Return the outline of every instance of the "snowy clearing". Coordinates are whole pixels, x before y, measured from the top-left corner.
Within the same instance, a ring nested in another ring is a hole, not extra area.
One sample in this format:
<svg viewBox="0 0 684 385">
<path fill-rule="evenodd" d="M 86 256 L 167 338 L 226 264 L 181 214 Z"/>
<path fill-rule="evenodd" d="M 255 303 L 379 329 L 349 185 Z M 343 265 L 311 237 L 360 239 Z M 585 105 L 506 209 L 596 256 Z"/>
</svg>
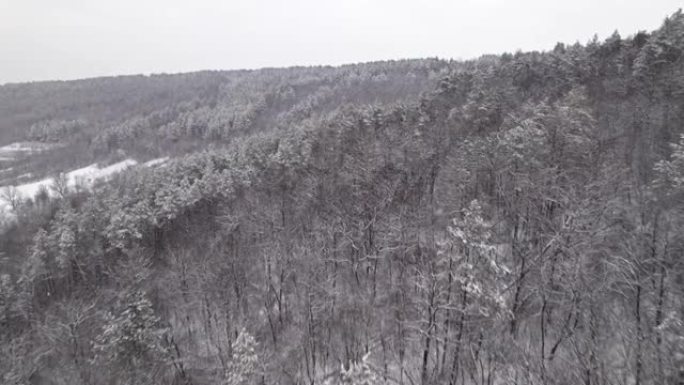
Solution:
<svg viewBox="0 0 684 385">
<path fill-rule="evenodd" d="M 143 165 L 147 167 L 151 167 L 163 164 L 169 160 L 169 157 L 160 157 L 162 158 L 158 158 L 150 160 L 144 163 Z"/>
<path fill-rule="evenodd" d="M 22 154 L 28 154 L 36 152 L 40 152 L 48 150 L 54 148 L 58 146 L 57 144 L 50 144 L 39 142 L 16 142 L 0 147 L 0 159 L 7 161 L 8 160 L 14 160 L 17 155 Z"/>
<path fill-rule="evenodd" d="M 96 181 L 107 180 L 116 174 L 139 163 L 133 159 L 126 159 L 126 160 L 101 168 L 96 164 L 91 165 L 65 173 L 67 187 L 73 188 L 78 185 L 87 188 L 91 187 Z M 29 198 L 33 198 L 44 188 L 51 197 L 57 194 L 51 187 L 54 183 L 54 178 L 46 178 L 41 180 L 15 186 L 4 186 L 0 187 L 1 194 L 0 199 L 0 213 L 11 211 L 11 205 L 7 198 L 6 193 L 11 189 L 12 193 L 17 199 L 24 200 Z"/>
</svg>

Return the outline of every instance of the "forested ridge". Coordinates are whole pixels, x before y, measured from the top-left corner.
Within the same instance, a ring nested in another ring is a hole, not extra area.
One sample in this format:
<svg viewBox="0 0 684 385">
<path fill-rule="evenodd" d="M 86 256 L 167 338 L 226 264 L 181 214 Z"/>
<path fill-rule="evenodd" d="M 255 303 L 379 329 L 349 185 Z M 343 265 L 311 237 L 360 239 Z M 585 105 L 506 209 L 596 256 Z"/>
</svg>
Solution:
<svg viewBox="0 0 684 385">
<path fill-rule="evenodd" d="M 45 82 L 0 85 L 0 142 L 24 140 L 60 145 L 62 150 L 49 152 L 14 167 L 9 177 L 39 170 L 48 174 L 91 161 L 111 160 L 121 156 L 121 152 L 140 157 L 187 153 L 213 145 L 222 145 L 238 137 L 316 122 L 343 105 L 381 105 L 415 101 L 421 93 L 434 88 L 439 80 L 460 63 L 433 59 L 378 62 L 336 67 L 296 67 L 292 68 L 233 71 L 209 71 L 173 75 L 127 76 L 89 79 L 66 82 Z M 64 153 L 73 154 L 65 158 Z"/>
<path fill-rule="evenodd" d="M 19 167 L 69 167 L 74 162 L 110 159 L 127 154 L 174 157 L 158 167 L 134 168 L 105 183 L 20 202 L 0 235 L 0 383 L 5 384 L 409 384 L 684 384 L 684 15 L 678 10 L 655 31 L 573 45 L 558 44 L 552 51 L 493 55 L 469 61 L 413 60 L 343 66 L 219 72 L 9 85 L 0 86 L 0 125 L 3 141 L 29 140 L 60 145 Z"/>
</svg>

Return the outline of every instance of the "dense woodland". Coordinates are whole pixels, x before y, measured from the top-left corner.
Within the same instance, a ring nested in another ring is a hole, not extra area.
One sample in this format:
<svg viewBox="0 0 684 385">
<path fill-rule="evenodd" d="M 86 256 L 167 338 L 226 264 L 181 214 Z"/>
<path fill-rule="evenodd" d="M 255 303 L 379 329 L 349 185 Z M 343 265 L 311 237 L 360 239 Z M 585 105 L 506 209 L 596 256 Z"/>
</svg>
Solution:
<svg viewBox="0 0 684 385">
<path fill-rule="evenodd" d="M 435 88 L 441 78 L 447 75 L 457 63 L 434 59 L 370 63 L 337 67 L 319 67 L 194 73 L 173 75 L 131 76 L 89 79 L 80 81 L 0 85 L 0 142 L 28 140 L 58 145 L 62 148 L 15 165 L 6 179 L 28 172 L 51 174 L 92 161 L 111 160 L 125 156 L 148 157 L 183 154 L 216 145 L 222 145 L 237 138 L 263 132 L 288 129 L 305 124 L 317 125 L 344 105 L 373 106 L 415 102 L 422 93 Z"/>
<path fill-rule="evenodd" d="M 144 156 L 174 155 L 170 162 L 155 168 L 136 168 L 94 188 L 65 191 L 55 199 L 45 195 L 17 204 L 16 220 L 4 226 L 0 240 L 0 378 L 1 384 L 313 384 L 481 384 L 684 384 L 684 14 L 678 10 L 655 31 L 573 45 L 559 44 L 551 51 L 493 55 L 470 61 L 414 60 L 341 66 L 127 77 L 0 86 L 0 137 L 3 141 L 30 140 L 61 144 L 18 168 L 62 168 L 134 154 Z"/>
</svg>

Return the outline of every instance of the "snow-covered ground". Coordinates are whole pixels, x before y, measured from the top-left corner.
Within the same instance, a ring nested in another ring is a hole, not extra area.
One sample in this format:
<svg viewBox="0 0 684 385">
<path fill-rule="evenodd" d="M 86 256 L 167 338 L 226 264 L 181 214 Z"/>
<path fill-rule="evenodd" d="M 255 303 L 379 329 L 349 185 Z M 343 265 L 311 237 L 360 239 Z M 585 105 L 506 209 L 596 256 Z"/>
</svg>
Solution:
<svg viewBox="0 0 684 385">
<path fill-rule="evenodd" d="M 38 142 L 16 142 L 0 147 L 0 159 L 4 161 L 10 161 L 15 159 L 17 155 L 22 154 L 27 154 L 44 151 L 55 147 L 58 145 Z"/>
<path fill-rule="evenodd" d="M 72 189 L 76 186 L 83 188 L 89 188 L 96 182 L 109 180 L 114 175 L 139 163 L 133 159 L 127 159 L 120 162 L 109 165 L 101 168 L 95 163 L 85 167 L 70 171 L 64 174 L 67 187 Z M 18 199 L 23 200 L 30 198 L 33 199 L 43 188 L 50 196 L 54 196 L 58 193 L 53 188 L 55 182 L 53 177 L 30 182 L 14 186 L 0 186 L 0 222 L 2 222 L 2 217 L 12 216 L 11 211 L 12 211 L 10 202 L 6 198 L 7 192 L 11 190 Z M 154 167 L 162 165 L 169 160 L 168 156 L 151 160 L 141 164 L 140 166 L 147 167 Z"/>
<path fill-rule="evenodd" d="M 27 157 L 32 155 L 32 154 L 41 152 L 60 146 L 59 144 L 50 144 L 38 142 L 16 142 L 4 146 L 0 146 L 0 176 L 13 170 L 15 167 L 6 167 L 22 161 Z"/>
<path fill-rule="evenodd" d="M 153 159 L 148 161 L 143 164 L 144 166 L 151 167 L 163 164 L 169 160 L 169 157 L 161 157 L 163 158 L 159 158 Z"/>
<path fill-rule="evenodd" d="M 105 180 L 111 177 L 111 176 L 139 163 L 132 159 L 126 159 L 126 160 L 107 166 L 103 168 L 99 168 L 96 163 L 89 166 L 66 173 L 67 182 L 67 186 L 72 187 L 79 184 L 85 187 L 89 187 L 96 181 L 101 180 Z"/>
<path fill-rule="evenodd" d="M 25 173 L 18 176 L 17 175 L 17 179 L 21 180 L 22 179 L 28 179 L 32 177 L 33 177 L 33 173 L 32 173 L 28 172 L 30 173 Z M 11 168 L 7 170 L 11 170 L 13 168 Z"/>
<path fill-rule="evenodd" d="M 96 164 L 91 165 L 65 173 L 67 187 L 73 188 L 78 185 L 84 188 L 89 188 L 97 181 L 110 179 L 113 175 L 139 163 L 131 158 L 126 160 L 101 168 Z M 19 199 L 34 198 L 44 188 L 52 197 L 57 193 L 51 188 L 54 184 L 54 178 L 46 178 L 44 179 L 14 186 L 4 186 L 0 187 L 1 192 L 4 192 L 11 188 Z M 10 211 L 10 203 L 6 200 L 4 196 L 0 196 L 0 212 L 5 211 Z"/>
<path fill-rule="evenodd" d="M 87 188 L 91 186 L 95 182 L 99 180 L 105 180 L 129 167 L 137 164 L 136 160 L 129 159 L 101 168 L 94 164 L 65 173 L 67 187 L 73 187 L 77 185 Z M 54 178 L 46 178 L 41 180 L 15 186 L 6 186 L 0 187 L 2 189 L 8 188 L 13 188 L 19 198 L 24 199 L 35 197 L 41 189 L 46 189 L 50 195 L 56 194 L 51 187 L 54 183 Z M 0 197 L 0 204 L 8 205 L 10 203 L 5 201 L 3 197 Z"/>
</svg>

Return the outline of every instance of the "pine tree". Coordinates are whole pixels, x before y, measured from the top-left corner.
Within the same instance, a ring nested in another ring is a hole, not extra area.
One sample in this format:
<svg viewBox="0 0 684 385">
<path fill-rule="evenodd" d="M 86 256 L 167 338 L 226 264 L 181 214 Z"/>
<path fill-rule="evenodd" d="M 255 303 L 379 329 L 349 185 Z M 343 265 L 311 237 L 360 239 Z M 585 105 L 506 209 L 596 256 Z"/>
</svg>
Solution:
<svg viewBox="0 0 684 385">
<path fill-rule="evenodd" d="M 233 346 L 233 350 L 232 359 L 229 366 L 224 383 L 226 385 L 240 385 L 249 384 L 251 379 L 256 374 L 258 367 L 258 356 L 256 352 L 258 346 L 256 341 L 252 335 L 243 328 L 240 332 Z"/>
<path fill-rule="evenodd" d="M 8 325 L 13 315 L 16 298 L 15 289 L 11 281 L 11 277 L 7 274 L 0 274 L 0 339 L 3 335 L 3 332 L 9 329 Z"/>
<path fill-rule="evenodd" d="M 441 247 L 446 257 L 454 259 L 458 268 L 454 273 L 454 281 L 459 282 L 473 302 L 473 311 L 486 317 L 494 314 L 506 308 L 506 302 L 501 291 L 510 273 L 509 269 L 501 258 L 495 246 L 492 242 L 492 224 L 484 219 L 481 205 L 477 200 L 473 200 L 463 212 L 462 219 L 453 219 L 453 225 L 448 228 L 450 239 Z"/>
<path fill-rule="evenodd" d="M 160 319 L 156 316 L 151 302 L 141 290 L 134 290 L 127 294 L 118 310 L 114 313 L 109 313 L 105 315 L 106 324 L 101 332 L 96 338 L 96 349 L 99 358 L 107 364 L 122 368 L 131 375 L 130 382 L 135 383 L 147 383 L 147 374 L 142 371 L 154 364 L 163 363 L 168 353 L 164 341 L 164 335 L 167 331 L 161 324 Z"/>
<path fill-rule="evenodd" d="M 28 257 L 24 263 L 23 268 L 22 280 L 29 282 L 34 282 L 39 278 L 48 273 L 48 261 L 50 246 L 48 233 L 43 229 L 39 229 L 33 238 L 31 248 Z"/>
</svg>

